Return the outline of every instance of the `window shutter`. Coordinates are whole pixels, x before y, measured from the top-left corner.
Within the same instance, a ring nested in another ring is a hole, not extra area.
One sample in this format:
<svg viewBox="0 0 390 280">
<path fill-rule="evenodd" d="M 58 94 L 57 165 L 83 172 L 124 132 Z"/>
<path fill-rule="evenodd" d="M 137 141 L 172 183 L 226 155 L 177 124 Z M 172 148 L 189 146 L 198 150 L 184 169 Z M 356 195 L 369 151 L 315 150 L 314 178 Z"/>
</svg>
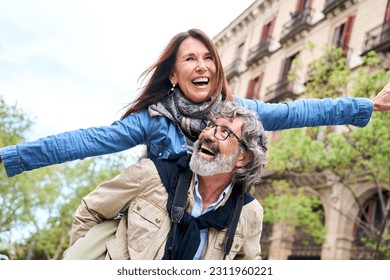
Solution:
<svg viewBox="0 0 390 280">
<path fill-rule="evenodd" d="M 341 39 L 340 46 L 341 47 L 343 48 L 343 54 L 346 55 L 348 48 L 349 42 L 351 35 L 354 22 L 355 16 L 352 16 L 348 17 L 347 21 L 345 24 L 344 31 Z"/>
</svg>

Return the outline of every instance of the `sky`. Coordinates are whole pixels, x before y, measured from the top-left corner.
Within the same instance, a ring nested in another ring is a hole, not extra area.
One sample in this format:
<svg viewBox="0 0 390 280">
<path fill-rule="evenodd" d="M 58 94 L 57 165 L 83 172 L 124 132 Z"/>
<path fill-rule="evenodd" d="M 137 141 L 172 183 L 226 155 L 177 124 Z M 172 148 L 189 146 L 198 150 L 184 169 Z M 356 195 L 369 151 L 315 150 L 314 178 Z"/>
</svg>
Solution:
<svg viewBox="0 0 390 280">
<path fill-rule="evenodd" d="M 123 109 L 138 93 L 139 84 L 138 77 L 148 66 L 154 62 L 168 42 L 176 33 L 193 28 L 203 29 L 212 39 L 255 1 L 253 0 L 199 0 L 195 1 L 177 0 L 0 0 L 0 93 L 9 105 L 17 105 L 35 122 L 31 130 L 26 136 L 30 140 L 65 131 L 95 126 L 109 125 L 121 116 Z"/>
</svg>

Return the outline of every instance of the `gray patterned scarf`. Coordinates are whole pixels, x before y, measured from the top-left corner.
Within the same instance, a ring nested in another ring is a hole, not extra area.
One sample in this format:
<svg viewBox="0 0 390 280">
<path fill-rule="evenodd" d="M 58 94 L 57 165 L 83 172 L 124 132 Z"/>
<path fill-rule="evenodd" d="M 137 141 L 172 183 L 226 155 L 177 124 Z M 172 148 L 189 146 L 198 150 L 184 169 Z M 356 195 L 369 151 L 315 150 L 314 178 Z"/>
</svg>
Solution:
<svg viewBox="0 0 390 280">
<path fill-rule="evenodd" d="M 199 135 L 206 125 L 207 124 L 208 114 L 213 110 L 219 107 L 221 103 L 221 98 L 212 106 L 210 108 L 211 100 L 195 104 L 184 96 L 180 89 L 176 88 L 173 94 L 168 96 L 156 104 L 150 105 L 148 109 L 150 116 L 164 116 L 176 123 L 179 124 L 185 135 L 192 141 L 196 141 Z"/>
</svg>

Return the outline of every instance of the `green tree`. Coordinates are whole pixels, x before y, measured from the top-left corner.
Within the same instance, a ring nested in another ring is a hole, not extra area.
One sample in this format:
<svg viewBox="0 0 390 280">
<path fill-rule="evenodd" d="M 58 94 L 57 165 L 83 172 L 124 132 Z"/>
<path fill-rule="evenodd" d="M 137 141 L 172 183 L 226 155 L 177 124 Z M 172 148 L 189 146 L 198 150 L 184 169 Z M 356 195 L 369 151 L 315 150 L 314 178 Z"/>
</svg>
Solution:
<svg viewBox="0 0 390 280">
<path fill-rule="evenodd" d="M 264 220 L 264 222 L 273 224 L 278 223 L 282 223 L 287 224 L 287 229 L 291 231 L 291 235 L 296 228 L 299 228 L 301 232 L 312 237 L 314 244 L 323 244 L 326 230 L 323 221 L 324 218 L 320 200 L 315 196 L 305 193 L 305 188 L 290 188 L 288 182 L 281 180 L 280 179 L 274 187 L 274 195 L 268 195 L 264 200 L 263 205 L 266 206 Z"/>
<path fill-rule="evenodd" d="M 60 191 L 56 186 L 52 177 L 55 167 L 30 172 L 24 174 L 10 178 L 6 177 L 5 172 L 0 172 L 0 242 L 5 243 L 9 243 L 12 232 L 22 232 L 26 234 L 37 227 L 39 220 L 37 214 L 41 210 L 50 207 L 58 196 Z M 0 146 L 8 146 L 25 140 L 24 136 L 32 125 L 32 121 L 16 105 L 12 106 L 6 104 L 1 95 L 0 98 Z"/>
<path fill-rule="evenodd" d="M 9 179 L 4 172 L 0 172 L 0 244 L 8 246 L 1 251 L 8 254 L 11 250 L 15 252 L 14 258 L 21 259 L 60 259 L 69 242 L 69 232 L 76 208 L 80 203 L 81 198 L 103 181 L 113 178 L 121 170 L 128 159 L 120 155 L 104 156 L 42 168 L 20 174 Z M 29 116 L 16 106 L 8 105 L 0 95 L 0 147 L 7 146 L 26 141 L 25 135 L 30 130 L 33 123 Z M 15 234 L 19 238 L 14 241 Z"/>
<path fill-rule="evenodd" d="M 286 174 L 292 174 L 296 177 L 308 174 L 332 172 L 342 181 L 350 180 L 364 171 L 367 180 L 389 182 L 390 166 L 390 115 L 388 111 L 383 113 L 374 113 L 369 124 L 365 128 L 359 129 L 348 126 L 349 130 L 345 133 L 334 133 L 333 127 L 323 127 L 287 130 L 282 132 L 282 136 L 279 141 L 271 144 L 269 150 L 269 163 L 268 167 L 274 174 L 271 178 L 272 183 L 280 189 L 280 185 L 288 184 L 290 188 L 283 188 L 283 192 L 272 194 L 264 201 L 265 211 L 273 222 L 285 221 L 299 227 L 304 225 L 310 234 L 318 240 L 318 231 L 324 233 L 318 223 L 306 218 L 315 207 L 316 200 L 311 196 L 307 196 L 307 202 L 302 196 L 302 192 L 293 190 L 294 183 L 287 178 Z M 320 98 L 329 97 L 336 97 L 349 95 L 363 97 L 373 97 L 390 79 L 390 70 L 380 68 L 380 61 L 373 51 L 363 58 L 363 64 L 353 71 L 348 67 L 346 58 L 342 54 L 341 50 L 328 45 L 324 50 L 324 55 L 312 63 L 310 67 L 310 76 L 305 88 L 305 96 Z M 369 239 L 372 244 L 380 244 L 377 249 L 388 247 L 388 240 L 378 235 L 389 233 L 378 228 Z M 285 217 L 283 213 L 293 213 L 298 206 L 301 215 L 294 215 L 294 219 L 289 216 Z M 313 205 L 309 207 L 302 207 L 305 205 Z M 315 219 L 321 219 L 320 215 Z M 382 209 L 386 209 L 385 204 Z"/>
<path fill-rule="evenodd" d="M 63 164 L 57 172 L 60 184 L 57 186 L 61 189 L 63 194 L 56 201 L 52 211 L 49 211 L 49 215 L 46 219 L 46 223 L 37 230 L 28 239 L 17 244 L 17 259 L 62 259 L 63 253 L 69 245 L 69 233 L 76 209 L 80 204 L 81 198 L 94 189 L 99 184 L 116 176 L 124 166 L 125 159 L 121 156 L 102 156 L 73 163 Z"/>
</svg>

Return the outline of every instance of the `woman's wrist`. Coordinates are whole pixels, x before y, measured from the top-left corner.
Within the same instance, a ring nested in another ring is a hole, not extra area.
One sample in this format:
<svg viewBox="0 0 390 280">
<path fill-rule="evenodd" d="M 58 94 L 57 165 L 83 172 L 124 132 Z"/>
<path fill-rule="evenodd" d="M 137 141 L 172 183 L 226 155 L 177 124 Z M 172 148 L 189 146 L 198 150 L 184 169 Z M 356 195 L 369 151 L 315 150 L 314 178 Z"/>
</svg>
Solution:
<svg viewBox="0 0 390 280">
<path fill-rule="evenodd" d="M 372 99 L 373 103 L 373 111 L 386 111 L 390 110 L 390 82 Z"/>
</svg>

